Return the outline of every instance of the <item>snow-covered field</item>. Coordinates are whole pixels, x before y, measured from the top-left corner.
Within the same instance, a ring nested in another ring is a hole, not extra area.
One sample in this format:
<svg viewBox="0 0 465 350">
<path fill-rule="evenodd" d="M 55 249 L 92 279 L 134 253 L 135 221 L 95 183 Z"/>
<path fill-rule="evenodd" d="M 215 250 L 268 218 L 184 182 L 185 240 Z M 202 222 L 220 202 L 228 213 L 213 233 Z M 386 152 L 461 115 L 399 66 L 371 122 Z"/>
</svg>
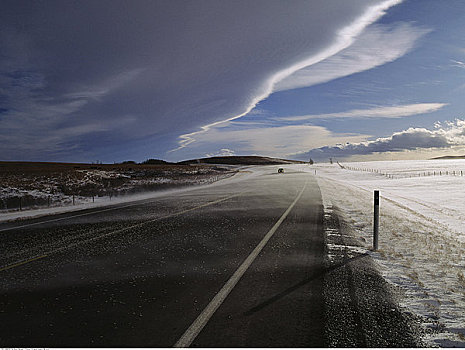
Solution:
<svg viewBox="0 0 465 350">
<path fill-rule="evenodd" d="M 465 160 L 427 160 L 425 161 L 387 161 L 296 166 L 303 170 L 316 173 L 323 197 L 324 205 L 328 210 L 337 207 L 347 223 L 351 225 L 361 244 L 375 260 L 386 279 L 403 291 L 402 305 L 422 317 L 424 324 L 428 331 L 427 339 L 433 345 L 451 347 L 465 345 Z M 373 193 L 375 189 L 380 191 L 380 229 L 379 250 L 371 253 L 373 225 Z"/>
<path fill-rule="evenodd" d="M 208 184 L 231 176 L 235 171 L 226 167 L 200 166 L 171 166 L 147 167 L 137 167 L 126 169 L 75 169 L 71 167 L 65 169 L 53 168 L 53 165 L 45 166 L 40 169 L 22 169 L 11 165 L 0 172 L 0 221 L 6 217 L 12 217 L 12 212 L 23 211 L 46 211 L 51 208 L 59 212 L 61 207 L 82 206 L 88 204 L 111 204 L 117 199 L 131 195 L 182 187 L 192 185 Z M 21 213 L 16 213 L 16 217 L 22 217 Z"/>
<path fill-rule="evenodd" d="M 425 326 L 428 331 L 427 338 L 431 345 L 451 347 L 456 346 L 465 348 L 465 160 L 430 160 L 426 161 L 400 161 L 305 165 L 288 165 L 284 167 L 316 174 L 322 192 L 324 205 L 328 212 L 336 208 L 353 230 L 360 243 L 360 247 L 350 247 L 356 252 L 367 252 L 374 258 L 385 278 L 402 292 L 401 304 L 412 312 L 422 317 Z M 373 192 L 376 188 L 381 193 L 379 250 L 372 253 Z M 0 213 L 0 220 L 39 215 L 70 210 L 69 207 L 49 208 L 19 212 Z M 232 174 L 205 174 L 194 176 L 188 180 L 197 183 L 210 183 Z M 89 197 L 83 197 L 81 205 L 72 206 L 74 210 L 109 203 L 109 197 L 94 198 L 96 203 L 89 203 Z M 105 181 L 112 174 L 88 173 L 81 176 L 86 184 Z M 111 203 L 131 201 L 155 196 L 153 192 L 142 195 L 114 198 Z M 63 194 L 63 199 L 56 198 L 58 203 L 71 202 L 71 197 Z M 239 181 L 241 177 L 235 176 L 223 181 Z M 119 187 L 131 185 L 130 179 L 126 179 Z M 41 190 L 40 186 L 35 186 L 27 191 Z M 51 186 L 44 182 L 42 188 Z"/>
</svg>

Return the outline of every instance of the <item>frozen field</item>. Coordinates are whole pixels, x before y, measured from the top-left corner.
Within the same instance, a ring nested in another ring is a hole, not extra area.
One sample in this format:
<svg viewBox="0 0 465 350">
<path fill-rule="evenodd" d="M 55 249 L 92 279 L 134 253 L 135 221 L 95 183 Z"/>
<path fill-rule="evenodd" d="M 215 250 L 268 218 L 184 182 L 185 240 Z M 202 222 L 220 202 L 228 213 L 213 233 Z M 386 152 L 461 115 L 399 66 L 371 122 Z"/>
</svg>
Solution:
<svg viewBox="0 0 465 350">
<path fill-rule="evenodd" d="M 379 252 L 369 252 L 378 264 L 386 279 L 398 288 L 403 295 L 401 303 L 422 318 L 428 333 L 427 338 L 433 345 L 451 347 L 456 346 L 465 347 L 465 160 L 429 160 L 425 161 L 394 161 L 327 164 L 297 167 L 310 172 L 316 171 L 326 210 L 338 209 L 348 224 L 352 226 L 363 247 L 368 251 L 372 245 L 373 190 L 380 190 L 380 235 Z"/>
<path fill-rule="evenodd" d="M 234 171 L 226 167 L 178 165 L 137 165 L 133 164 L 97 165 L 65 163 L 42 163 L 0 162 L 0 220 L 10 217 L 24 217 L 17 211 L 37 212 L 57 211 L 70 210 L 62 207 L 111 204 L 117 201 L 128 201 L 124 197 L 151 192 L 171 189 L 194 185 L 208 184 L 233 175 Z"/>
<path fill-rule="evenodd" d="M 465 185 L 465 160 L 435 160 L 431 161 L 406 161 L 354 163 L 303 165 L 285 165 L 284 167 L 316 173 L 326 211 L 336 210 L 353 229 L 360 243 L 360 247 L 348 247 L 356 252 L 367 252 L 374 258 L 385 278 L 399 290 L 403 306 L 421 317 L 428 332 L 427 338 L 432 345 L 451 347 L 456 346 L 465 347 Z M 381 193 L 379 251 L 371 252 L 372 238 L 373 192 L 376 188 Z M 59 207 L 18 212 L 0 213 L 0 220 L 10 220 L 19 217 L 42 215 L 54 212 L 68 211 L 70 207 Z M 143 195 L 113 198 L 112 203 L 119 203 L 154 196 L 152 192 Z M 79 209 L 107 204 L 104 198 L 97 198 L 94 204 L 87 201 L 72 208 Z M 193 176 L 192 181 L 210 179 L 211 173 L 204 177 Z M 234 181 L 248 172 L 222 181 Z"/>
</svg>

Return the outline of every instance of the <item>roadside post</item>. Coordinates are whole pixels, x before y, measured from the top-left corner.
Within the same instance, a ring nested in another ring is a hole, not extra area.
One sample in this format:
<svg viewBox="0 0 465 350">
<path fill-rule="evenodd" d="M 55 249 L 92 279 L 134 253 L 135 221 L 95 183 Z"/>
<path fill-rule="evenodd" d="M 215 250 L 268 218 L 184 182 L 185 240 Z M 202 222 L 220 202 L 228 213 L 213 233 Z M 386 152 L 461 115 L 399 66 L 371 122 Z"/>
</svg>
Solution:
<svg viewBox="0 0 465 350">
<path fill-rule="evenodd" d="M 379 228 L 379 190 L 375 190 L 374 193 L 374 210 L 373 231 L 373 250 L 376 251 L 378 250 L 378 246 Z"/>
</svg>

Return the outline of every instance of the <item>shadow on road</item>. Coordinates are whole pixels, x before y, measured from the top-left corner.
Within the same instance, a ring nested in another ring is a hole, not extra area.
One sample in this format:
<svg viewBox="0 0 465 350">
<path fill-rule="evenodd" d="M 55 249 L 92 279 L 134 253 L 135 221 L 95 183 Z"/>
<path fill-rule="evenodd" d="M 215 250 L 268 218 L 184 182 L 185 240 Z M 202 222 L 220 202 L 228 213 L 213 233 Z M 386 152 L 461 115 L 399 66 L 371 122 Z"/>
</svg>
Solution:
<svg viewBox="0 0 465 350">
<path fill-rule="evenodd" d="M 267 300 L 252 308 L 244 313 L 245 316 L 249 316 L 256 312 L 261 310 L 266 307 L 274 303 L 289 294 L 309 283 L 317 279 L 323 277 L 327 273 L 333 271 L 350 263 L 364 257 L 369 256 L 368 252 L 345 260 L 339 263 L 328 268 L 321 269 L 313 274 L 309 278 L 305 279 L 270 298 Z"/>
</svg>

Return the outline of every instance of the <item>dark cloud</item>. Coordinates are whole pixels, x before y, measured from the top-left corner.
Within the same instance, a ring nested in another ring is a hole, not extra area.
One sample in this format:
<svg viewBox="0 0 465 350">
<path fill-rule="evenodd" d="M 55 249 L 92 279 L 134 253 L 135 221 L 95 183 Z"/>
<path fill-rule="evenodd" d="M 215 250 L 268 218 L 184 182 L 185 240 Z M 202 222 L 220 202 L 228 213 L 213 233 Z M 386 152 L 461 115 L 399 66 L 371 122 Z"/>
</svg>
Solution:
<svg viewBox="0 0 465 350">
<path fill-rule="evenodd" d="M 69 157 L 77 152 L 66 152 L 67 147 L 84 152 L 122 147 L 124 143 L 146 138 L 152 147 L 147 153 L 153 155 L 154 144 L 158 146 L 158 152 L 166 151 L 180 134 L 194 130 L 200 126 L 240 114 L 264 91 L 267 80 L 272 74 L 323 50 L 334 40 L 337 32 L 360 16 L 368 6 L 381 2 L 360 0 L 346 1 L 332 0 L 296 1 L 141 1 L 102 0 L 98 1 L 4 1 L 0 15 L 0 109 L 0 159 L 9 159 Z M 170 146 L 156 141 L 166 140 L 166 135 L 172 135 Z M 12 139 L 21 143 L 19 147 L 11 146 Z"/>
</svg>

